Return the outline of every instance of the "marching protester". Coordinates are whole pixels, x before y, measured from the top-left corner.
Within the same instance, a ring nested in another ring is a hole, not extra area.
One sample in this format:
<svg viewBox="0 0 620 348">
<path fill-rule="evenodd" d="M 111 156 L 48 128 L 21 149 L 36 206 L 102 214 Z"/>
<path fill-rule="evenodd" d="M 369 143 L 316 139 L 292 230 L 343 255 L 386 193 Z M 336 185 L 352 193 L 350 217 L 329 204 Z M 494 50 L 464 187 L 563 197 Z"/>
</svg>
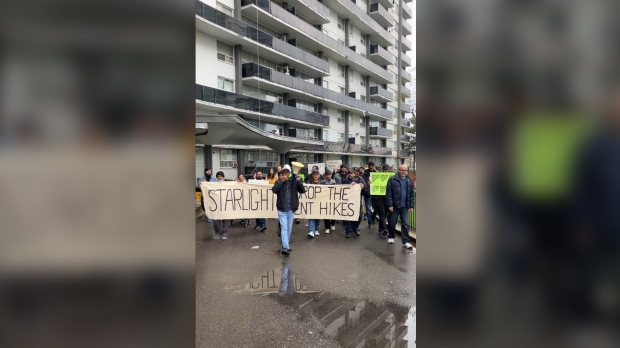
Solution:
<svg viewBox="0 0 620 348">
<path fill-rule="evenodd" d="M 272 191 L 277 195 L 276 204 L 279 220 L 281 226 L 282 254 L 285 255 L 289 255 L 291 250 L 289 244 L 295 212 L 299 207 L 299 203 L 298 194 L 307 192 L 300 178 L 295 175 L 289 176 L 291 169 L 289 165 L 285 165 L 282 170 L 279 180 L 272 186 Z"/>
<path fill-rule="evenodd" d="M 266 180 L 271 184 L 273 185 L 278 180 L 278 176 L 274 169 L 275 168 L 271 168 L 270 167 L 269 172 L 265 179 Z"/>
<path fill-rule="evenodd" d="M 409 232 L 408 213 L 413 211 L 414 203 L 414 196 L 413 183 L 408 174 L 408 169 L 406 165 L 400 165 L 398 173 L 389 179 L 386 188 L 386 202 L 390 213 L 388 230 L 389 232 L 388 241 L 389 245 L 394 243 L 396 223 L 399 216 L 401 223 L 401 239 L 403 246 L 408 249 L 413 248 L 409 238 Z"/>
<path fill-rule="evenodd" d="M 219 239 L 226 240 L 227 238 L 229 224 L 229 220 L 216 220 L 212 223 L 214 223 L 215 237 L 215 239 Z M 216 175 L 216 181 L 220 183 L 224 182 L 224 174 L 222 171 L 218 171 Z"/>
<path fill-rule="evenodd" d="M 368 228 L 371 229 L 374 223 L 374 219 L 376 216 L 376 212 L 372 211 L 372 197 L 370 194 L 370 188 L 367 195 L 363 197 L 366 211 L 366 217 L 368 224 Z M 366 183 L 370 183 L 370 172 L 377 172 L 374 162 L 370 161 L 372 162 L 368 162 L 368 168 L 363 171 L 362 177 Z"/>
<path fill-rule="evenodd" d="M 240 173 L 237 178 L 237 182 L 242 183 L 246 183 L 246 180 L 244 174 Z"/>
<path fill-rule="evenodd" d="M 342 179 L 346 178 L 347 174 L 347 168 L 345 165 L 341 165 L 340 168 L 340 169 L 334 176 L 334 180 L 335 180 L 337 185 L 343 184 L 342 183 Z"/>
<path fill-rule="evenodd" d="M 351 185 L 356 184 L 360 184 L 362 188 L 362 193 L 360 196 L 360 202 L 363 195 L 365 186 L 364 183 L 363 178 L 355 175 L 355 171 L 353 169 L 349 169 L 346 177 L 342 180 L 342 184 L 346 185 L 347 184 Z M 358 219 L 355 221 L 345 221 L 346 238 L 350 238 L 350 234 L 354 233 L 358 236 L 360 236 L 359 228 L 362 218 L 361 210 L 360 210 Z"/>
<path fill-rule="evenodd" d="M 206 182 L 216 182 L 216 177 L 212 176 L 212 172 L 211 168 L 205 168 L 204 173 L 205 174 L 198 179 L 199 183 Z M 207 216 L 204 204 L 204 198 L 201 191 L 198 192 L 201 192 L 201 207 L 205 213 L 205 219 L 209 224 L 213 221 Z"/>
<path fill-rule="evenodd" d="M 376 195 L 378 196 L 372 196 L 372 203 L 374 211 L 373 214 L 379 217 L 379 225 L 378 234 L 385 237 L 388 235 L 388 231 L 387 227 L 386 222 L 388 215 L 387 207 L 386 196 Z M 381 172 L 388 173 L 390 172 L 390 166 L 387 164 L 383 164 L 381 168 Z M 369 181 L 369 185 L 373 183 Z"/>
<path fill-rule="evenodd" d="M 332 172 L 328 169 L 327 168 L 324 174 L 324 179 L 319 182 L 323 185 L 336 185 L 336 181 L 330 177 L 332 177 Z M 335 220 L 325 219 L 324 218 L 325 229 L 326 227 L 325 234 L 329 234 L 331 230 L 335 230 Z"/>
<path fill-rule="evenodd" d="M 314 238 L 314 237 L 319 235 L 318 228 L 319 230 L 320 224 L 320 219 L 309 219 L 308 223 L 309 229 L 308 237 L 310 238 Z M 321 183 L 320 174 L 320 173 L 317 166 L 315 166 L 312 171 L 309 177 L 310 177 L 308 183 L 311 184 L 319 185 Z"/>
<path fill-rule="evenodd" d="M 266 224 L 266 219 L 264 218 L 257 218 L 256 221 L 255 229 L 257 229 L 263 232 L 267 229 Z M 258 170 L 255 174 L 255 179 L 257 180 L 261 180 L 265 179 L 263 177 L 262 171 Z"/>
</svg>

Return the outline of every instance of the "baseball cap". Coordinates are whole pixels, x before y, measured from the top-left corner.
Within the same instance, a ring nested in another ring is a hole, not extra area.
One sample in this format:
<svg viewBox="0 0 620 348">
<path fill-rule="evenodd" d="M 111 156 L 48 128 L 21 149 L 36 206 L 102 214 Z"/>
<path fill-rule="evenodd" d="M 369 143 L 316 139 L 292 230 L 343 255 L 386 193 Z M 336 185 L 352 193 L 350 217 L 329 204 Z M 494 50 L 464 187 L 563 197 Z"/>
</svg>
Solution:
<svg viewBox="0 0 620 348">
<path fill-rule="evenodd" d="M 313 169 L 311 173 L 313 174 L 317 173 L 315 174 L 320 174 L 319 170 L 317 169 Z"/>
<path fill-rule="evenodd" d="M 332 174 L 332 171 L 328 169 L 326 169 L 324 174 Z"/>
<path fill-rule="evenodd" d="M 384 170 L 389 170 L 390 166 L 386 163 L 384 164 L 383 164 L 381 168 Z"/>
<path fill-rule="evenodd" d="M 355 172 L 354 169 L 350 168 L 346 171 L 349 173 L 354 173 Z"/>
<path fill-rule="evenodd" d="M 287 164 L 288 165 L 284 165 L 284 168 L 283 166 L 282 171 L 287 170 L 290 172 L 291 172 L 291 167 Z"/>
</svg>

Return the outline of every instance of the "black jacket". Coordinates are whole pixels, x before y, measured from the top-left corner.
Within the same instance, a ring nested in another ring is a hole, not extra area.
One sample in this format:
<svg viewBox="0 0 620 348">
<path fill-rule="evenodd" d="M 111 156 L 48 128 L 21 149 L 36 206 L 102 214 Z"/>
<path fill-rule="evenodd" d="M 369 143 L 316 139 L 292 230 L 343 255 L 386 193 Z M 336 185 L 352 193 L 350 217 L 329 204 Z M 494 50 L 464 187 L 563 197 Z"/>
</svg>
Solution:
<svg viewBox="0 0 620 348">
<path fill-rule="evenodd" d="M 278 179 L 272 188 L 272 192 L 273 192 L 277 195 L 276 206 L 279 211 L 284 211 L 283 202 L 283 196 L 284 192 L 288 189 L 289 194 L 291 194 L 291 205 L 292 211 L 297 211 L 299 206 L 298 193 L 305 193 L 306 191 L 301 180 L 298 181 L 296 175 L 292 175 L 287 182 L 283 182 L 282 180 Z"/>
<path fill-rule="evenodd" d="M 398 174 L 396 174 L 389 178 L 387 183 L 386 192 L 386 197 L 387 207 L 402 208 L 414 208 L 414 193 L 413 182 L 409 176 L 405 176 L 406 183 L 407 187 L 407 192 L 401 192 L 401 188 L 400 183 L 398 178 Z M 401 207 L 400 204 L 402 194 L 406 194 L 406 207 Z"/>
</svg>

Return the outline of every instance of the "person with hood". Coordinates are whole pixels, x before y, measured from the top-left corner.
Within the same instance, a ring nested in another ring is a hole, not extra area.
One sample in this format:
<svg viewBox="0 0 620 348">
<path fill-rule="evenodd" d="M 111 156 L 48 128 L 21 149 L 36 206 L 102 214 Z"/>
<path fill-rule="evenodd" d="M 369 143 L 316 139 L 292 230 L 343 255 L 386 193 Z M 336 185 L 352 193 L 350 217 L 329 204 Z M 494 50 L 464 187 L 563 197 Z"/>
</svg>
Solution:
<svg viewBox="0 0 620 348">
<path fill-rule="evenodd" d="M 346 178 L 347 174 L 347 168 L 345 165 L 341 165 L 339 171 L 335 173 L 334 177 L 334 181 L 335 179 L 337 185 L 343 184 L 342 183 L 342 179 Z"/>
<path fill-rule="evenodd" d="M 225 220 L 214 220 L 215 239 L 227 240 L 227 237 L 229 224 L 229 220 Z M 216 175 L 216 181 L 220 183 L 224 182 L 224 174 L 222 171 L 218 171 Z"/>
<path fill-rule="evenodd" d="M 313 238 L 319 235 L 318 228 L 319 230 L 320 224 L 320 219 L 309 219 L 308 223 L 309 231 L 308 236 L 309 238 Z M 317 169 L 313 169 L 309 177 L 310 177 L 308 183 L 308 184 L 319 185 L 321 184 L 320 173 L 318 170 L 318 166 Z"/>
<path fill-rule="evenodd" d="M 388 243 L 393 245 L 395 236 L 395 228 L 398 217 L 400 216 L 401 226 L 401 239 L 403 246 L 408 249 L 414 248 L 410 242 L 409 235 L 408 213 L 413 211 L 414 203 L 414 194 L 413 183 L 408 174 L 408 169 L 407 165 L 400 165 L 397 174 L 389 178 L 386 189 L 386 200 L 389 212 L 390 212 L 388 232 L 389 232 Z"/>
<path fill-rule="evenodd" d="M 376 212 L 372 211 L 372 197 L 370 194 L 370 189 L 367 189 L 367 195 L 363 196 L 366 212 L 366 217 L 369 229 L 372 229 L 376 215 Z M 362 177 L 366 183 L 370 183 L 370 172 L 377 172 L 374 162 L 370 161 L 372 162 L 368 162 L 368 168 L 363 171 Z"/>
<path fill-rule="evenodd" d="M 281 254 L 285 255 L 289 255 L 291 251 L 289 244 L 295 212 L 299 207 L 299 201 L 298 194 L 307 192 L 300 177 L 293 174 L 289 179 L 289 174 L 291 173 L 291 169 L 289 165 L 285 165 L 278 180 L 273 186 L 271 191 L 277 195 L 276 204 L 278 212 L 278 216 L 281 227 L 281 231 L 282 249 Z"/>
<path fill-rule="evenodd" d="M 364 193 L 365 183 L 362 177 L 355 175 L 355 171 L 353 169 L 349 169 L 346 177 L 342 180 L 342 184 L 345 185 L 350 184 L 348 185 L 360 184 L 362 188 L 362 192 L 360 197 L 360 201 Z M 348 221 L 350 220 L 345 221 L 345 225 L 346 233 L 345 237 L 350 239 L 350 234 L 354 233 L 358 236 L 360 236 L 359 226 L 361 222 L 362 218 L 361 208 L 359 214 L 358 221 Z"/>
<path fill-rule="evenodd" d="M 324 174 L 324 179 L 319 183 L 322 185 L 336 185 L 336 181 L 332 178 L 332 172 L 328 169 L 327 168 Z M 325 225 L 326 231 L 325 229 L 325 234 L 329 234 L 331 229 L 331 231 L 335 231 L 335 220 L 325 219 L 324 220 Z"/>
<path fill-rule="evenodd" d="M 203 182 L 215 182 L 216 178 L 212 176 L 212 172 L 211 168 L 205 168 L 204 173 L 205 174 L 198 179 L 199 185 Z M 204 196 L 203 198 L 201 193 L 201 207 L 205 213 L 205 219 L 207 223 L 211 223 L 213 221 L 207 216 L 204 204 Z"/>
</svg>

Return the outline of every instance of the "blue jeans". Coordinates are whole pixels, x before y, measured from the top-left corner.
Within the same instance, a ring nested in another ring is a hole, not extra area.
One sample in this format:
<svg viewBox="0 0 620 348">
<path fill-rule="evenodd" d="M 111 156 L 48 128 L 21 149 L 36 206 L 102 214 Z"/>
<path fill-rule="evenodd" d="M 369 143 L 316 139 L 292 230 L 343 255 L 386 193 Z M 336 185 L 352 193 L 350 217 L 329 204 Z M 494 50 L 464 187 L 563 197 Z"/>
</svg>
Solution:
<svg viewBox="0 0 620 348">
<path fill-rule="evenodd" d="M 367 196 L 369 197 L 363 197 L 366 208 L 366 216 L 368 224 L 368 225 L 372 225 L 374 222 L 372 217 L 373 215 L 371 210 L 372 204 L 372 196 Z"/>
<path fill-rule="evenodd" d="M 262 219 L 256 219 L 256 225 L 259 227 L 265 227 L 266 225 L 266 219 L 264 218 L 260 218 Z"/>
<path fill-rule="evenodd" d="M 359 216 L 357 221 L 345 221 L 345 224 L 346 234 L 349 234 L 354 232 L 357 231 L 362 220 L 362 216 L 363 216 L 362 212 L 360 210 Z"/>
<path fill-rule="evenodd" d="M 309 227 L 309 232 L 311 232 L 318 231 L 318 230 L 320 227 L 320 220 L 318 219 L 309 219 L 309 223 L 308 221 Z"/>
<path fill-rule="evenodd" d="M 278 211 L 278 216 L 281 227 L 281 233 L 282 247 L 287 249 L 290 247 L 289 244 L 292 229 L 292 225 L 294 221 L 294 212 L 290 210 L 285 212 Z"/>
<path fill-rule="evenodd" d="M 394 208 L 392 213 L 389 214 L 388 238 L 395 239 L 395 228 L 398 217 L 400 215 L 401 225 L 401 239 L 403 244 L 410 243 L 409 235 L 409 231 L 408 208 Z"/>
</svg>

